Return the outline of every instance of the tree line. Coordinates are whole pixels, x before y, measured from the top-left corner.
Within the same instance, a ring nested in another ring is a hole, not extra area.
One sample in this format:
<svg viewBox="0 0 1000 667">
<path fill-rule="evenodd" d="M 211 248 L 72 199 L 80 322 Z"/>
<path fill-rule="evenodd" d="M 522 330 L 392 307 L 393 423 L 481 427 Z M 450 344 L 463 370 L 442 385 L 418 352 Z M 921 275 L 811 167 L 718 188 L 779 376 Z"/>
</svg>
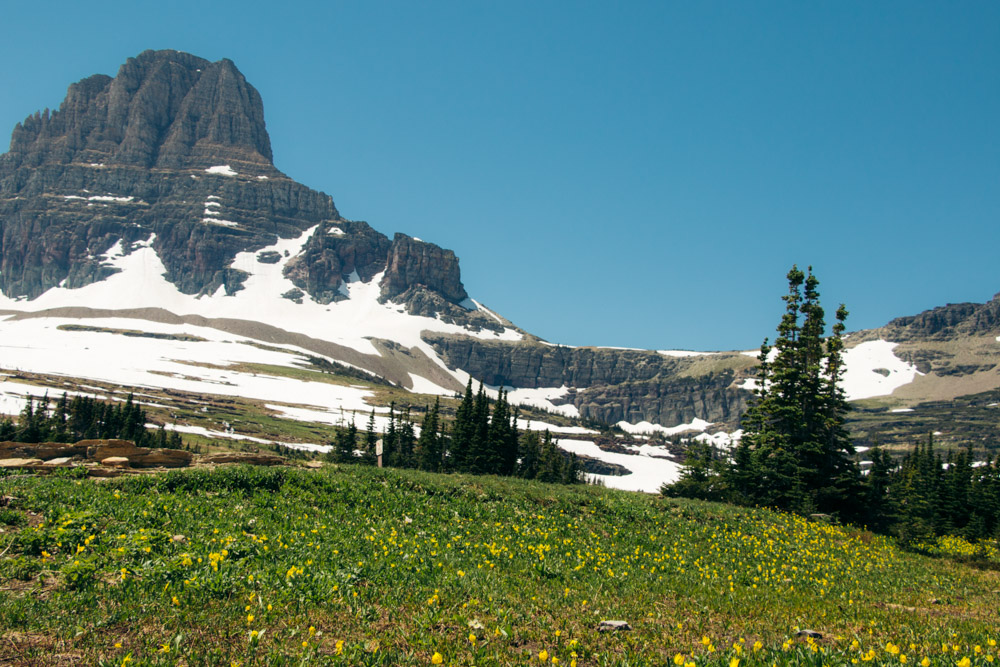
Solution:
<svg viewBox="0 0 1000 667">
<path fill-rule="evenodd" d="M 803 514 L 828 514 L 898 536 L 911 543 L 944 534 L 956 534 L 972 539 L 1000 537 L 1000 460 L 988 460 L 974 465 L 971 449 L 941 457 L 929 440 L 898 462 L 878 446 L 872 450 L 870 468 L 863 473 L 856 459 L 856 451 L 845 426 L 849 406 L 840 384 L 844 371 L 842 354 L 847 308 L 839 306 L 830 336 L 825 336 L 825 313 L 820 305 L 817 278 L 794 267 L 787 275 L 789 290 L 782 298 L 786 305 L 773 347 L 766 338 L 760 351 L 754 401 L 741 419 L 742 437 L 733 452 L 723 452 L 702 441 L 690 444 L 679 480 L 660 489 L 664 495 L 721 501 L 748 506 L 767 506 Z"/>
<path fill-rule="evenodd" d="M 900 461 L 895 461 L 879 447 L 872 449 L 872 463 L 866 478 L 865 501 L 868 507 L 868 525 L 881 532 L 891 532 L 907 542 L 920 543 L 942 535 L 958 535 L 970 541 L 1000 537 L 1000 456 L 976 462 L 971 448 L 948 452 L 944 455 L 935 450 L 932 434 L 925 443 L 919 444 Z"/>
<path fill-rule="evenodd" d="M 415 468 L 433 472 L 458 472 L 472 474 L 491 474 L 567 484 L 582 482 L 583 477 L 577 457 L 559 450 L 548 430 L 541 436 L 535 431 L 518 431 L 518 408 L 509 404 L 506 393 L 501 390 L 496 401 L 489 399 L 482 384 L 474 394 L 471 380 L 450 424 L 442 416 L 439 398 L 424 414 L 418 437 L 409 410 L 397 411 L 395 404 L 391 404 L 387 426 L 382 432 L 376 431 L 374 409 L 370 415 L 366 429 L 360 432 L 353 422 L 339 431 L 330 445 L 328 459 L 337 462 L 358 462 L 371 465 L 376 464 L 376 442 L 381 439 L 383 444 L 383 466 Z"/>
<path fill-rule="evenodd" d="M 125 401 L 102 401 L 88 396 L 76 395 L 71 399 L 64 393 L 57 401 L 51 401 L 47 395 L 37 400 L 29 395 L 16 423 L 7 417 L 0 422 L 0 441 L 9 441 L 29 443 L 51 442 L 70 443 L 90 439 L 121 439 L 134 441 L 137 446 L 182 448 L 183 444 L 177 431 L 167 432 L 163 426 L 154 432 L 147 428 L 147 414 L 130 392 Z"/>
</svg>

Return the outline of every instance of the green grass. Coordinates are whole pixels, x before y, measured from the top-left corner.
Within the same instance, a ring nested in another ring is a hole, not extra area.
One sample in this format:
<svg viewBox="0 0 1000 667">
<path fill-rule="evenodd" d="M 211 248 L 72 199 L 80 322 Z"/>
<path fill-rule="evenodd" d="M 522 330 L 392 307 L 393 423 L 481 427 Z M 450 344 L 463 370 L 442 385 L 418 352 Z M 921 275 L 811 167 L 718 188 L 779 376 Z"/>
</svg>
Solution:
<svg viewBox="0 0 1000 667">
<path fill-rule="evenodd" d="M 318 471 L 237 467 L 121 478 L 100 483 L 63 476 L 0 478 L 8 503 L 0 546 L 0 662 L 19 664 L 111 664 L 268 665 L 273 664 L 424 665 L 439 655 L 444 665 L 502 665 L 546 663 L 625 666 L 674 664 L 676 654 L 694 665 L 851 664 L 852 660 L 899 664 L 901 654 L 912 664 L 954 665 L 967 656 L 973 665 L 987 665 L 996 654 L 998 573 L 902 552 L 884 537 L 782 514 L 586 487 L 549 486 L 525 481 L 334 466 Z M 602 619 L 627 619 L 633 631 L 600 633 L 596 626 Z M 810 643 L 794 634 L 803 627 L 818 630 L 824 637 Z"/>
</svg>

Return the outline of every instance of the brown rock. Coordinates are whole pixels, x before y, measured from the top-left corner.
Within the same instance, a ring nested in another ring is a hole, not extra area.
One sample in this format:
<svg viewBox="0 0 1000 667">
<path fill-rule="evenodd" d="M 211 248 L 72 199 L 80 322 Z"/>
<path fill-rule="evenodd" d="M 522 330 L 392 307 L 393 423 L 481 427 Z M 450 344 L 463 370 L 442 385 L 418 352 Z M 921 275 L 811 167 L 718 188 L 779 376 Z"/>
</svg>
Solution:
<svg viewBox="0 0 1000 667">
<path fill-rule="evenodd" d="M 127 457 L 117 456 L 111 456 L 99 460 L 103 466 L 115 468 L 131 468 L 129 459 Z"/>
<path fill-rule="evenodd" d="M 86 447 L 88 458 L 100 461 L 108 457 L 117 456 L 128 457 L 137 453 L 139 449 L 132 441 L 115 439 L 102 439 L 98 440 L 85 440 L 77 442 L 77 446 Z"/>
<path fill-rule="evenodd" d="M 64 457 L 61 457 L 50 459 L 44 462 L 44 465 L 50 467 L 70 467 L 74 465 L 74 461 L 75 457 L 68 456 Z"/>
<path fill-rule="evenodd" d="M 150 450 L 141 448 L 138 454 L 130 457 L 129 458 L 133 465 L 137 467 L 166 467 L 170 468 L 183 467 L 190 465 L 193 459 L 193 455 L 189 452 L 184 450 L 170 449 L 154 449 Z"/>
<path fill-rule="evenodd" d="M 199 462 L 209 464 L 239 463 L 253 465 L 261 465 L 268 466 L 285 464 L 286 460 L 282 457 L 275 455 L 262 454 L 232 453 L 224 452 L 200 456 Z"/>
<path fill-rule="evenodd" d="M 0 468 L 21 468 L 38 466 L 43 464 L 42 459 L 32 458 L 5 458 L 0 460 Z"/>
<path fill-rule="evenodd" d="M 6 441 L 0 443 L 0 457 L 6 458 L 17 457 L 27 457 L 47 460 L 55 458 L 86 455 L 86 448 L 75 444 L 47 442 L 43 443 L 23 443 Z"/>
</svg>

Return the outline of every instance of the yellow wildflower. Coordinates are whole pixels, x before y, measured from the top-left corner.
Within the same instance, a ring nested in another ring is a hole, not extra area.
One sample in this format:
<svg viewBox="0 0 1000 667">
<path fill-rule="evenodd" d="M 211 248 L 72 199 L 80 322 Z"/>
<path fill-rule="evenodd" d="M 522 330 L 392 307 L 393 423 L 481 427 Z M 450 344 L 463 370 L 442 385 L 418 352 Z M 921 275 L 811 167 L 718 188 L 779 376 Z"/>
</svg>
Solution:
<svg viewBox="0 0 1000 667">
<path fill-rule="evenodd" d="M 438 665 L 443 664 L 443 656 L 439 652 L 435 652 L 431 659 L 431 664 Z"/>
</svg>

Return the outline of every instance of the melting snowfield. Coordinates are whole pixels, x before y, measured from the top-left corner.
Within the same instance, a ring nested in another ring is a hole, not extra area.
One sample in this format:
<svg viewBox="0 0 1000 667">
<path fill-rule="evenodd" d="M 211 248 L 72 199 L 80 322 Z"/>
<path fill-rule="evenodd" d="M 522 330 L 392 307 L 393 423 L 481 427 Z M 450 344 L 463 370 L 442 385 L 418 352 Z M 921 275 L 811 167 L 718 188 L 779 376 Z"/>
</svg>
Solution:
<svg viewBox="0 0 1000 667">
<path fill-rule="evenodd" d="M 609 488 L 656 493 L 663 483 L 676 481 L 680 474 L 680 464 L 649 454 L 632 455 L 602 451 L 593 441 L 569 439 L 558 439 L 557 443 L 559 447 L 566 451 L 619 465 L 631 471 L 630 474 L 621 476 L 589 474 L 588 478 L 599 481 Z"/>
<path fill-rule="evenodd" d="M 86 320 L 87 326 L 123 330 L 141 326 L 143 331 L 171 335 L 197 336 L 206 340 L 198 341 L 128 336 L 102 331 L 70 331 L 58 329 L 61 325 L 79 324 L 79 320 L 60 318 L 38 318 L 15 320 L 0 320 L 0 355 L 6 367 L 12 370 L 101 381 L 133 388 L 147 387 L 323 407 L 368 412 L 373 408 L 364 400 L 373 394 L 365 389 L 236 370 L 233 365 L 248 363 L 293 367 L 304 361 L 304 353 L 289 345 L 286 352 L 260 348 L 250 339 L 209 328 L 190 325 L 176 325 L 116 318 Z M 4 412 L 17 414 L 23 404 L 24 394 L 16 383 L 2 382 L 0 388 L 4 399 L 0 404 Z"/>
<path fill-rule="evenodd" d="M 257 251 L 238 253 L 230 266 L 250 274 L 240 291 L 228 297 L 221 286 L 214 295 L 198 297 L 181 293 L 162 276 L 166 270 L 149 241 L 137 244 L 129 255 L 121 242 L 109 252 L 104 264 L 121 270 L 105 280 L 75 289 L 55 287 L 31 301 L 0 296 L 0 308 L 28 312 L 67 307 L 120 310 L 156 306 L 177 315 L 193 315 L 275 323 L 285 330 L 340 344 L 366 354 L 379 354 L 370 338 L 392 340 L 406 347 L 418 347 L 432 359 L 438 359 L 432 348 L 420 339 L 423 330 L 469 335 L 492 340 L 522 340 L 522 333 L 508 328 L 501 333 L 485 330 L 473 331 L 433 318 L 408 314 L 393 302 L 379 303 L 381 273 L 366 282 L 355 280 L 346 284 L 343 291 L 350 298 L 329 304 L 319 304 L 306 295 L 301 305 L 281 296 L 296 286 L 282 274 L 286 264 L 297 255 L 318 226 L 293 239 L 280 239 L 273 245 Z M 274 264 L 259 261 L 258 255 L 268 252 L 277 253 L 281 259 Z"/>
<path fill-rule="evenodd" d="M 920 373 L 915 366 L 896 357 L 892 350 L 899 344 L 881 340 L 862 343 L 843 352 L 843 357 L 846 369 L 841 384 L 849 401 L 891 394 L 894 390 L 913 381 Z"/>
</svg>

